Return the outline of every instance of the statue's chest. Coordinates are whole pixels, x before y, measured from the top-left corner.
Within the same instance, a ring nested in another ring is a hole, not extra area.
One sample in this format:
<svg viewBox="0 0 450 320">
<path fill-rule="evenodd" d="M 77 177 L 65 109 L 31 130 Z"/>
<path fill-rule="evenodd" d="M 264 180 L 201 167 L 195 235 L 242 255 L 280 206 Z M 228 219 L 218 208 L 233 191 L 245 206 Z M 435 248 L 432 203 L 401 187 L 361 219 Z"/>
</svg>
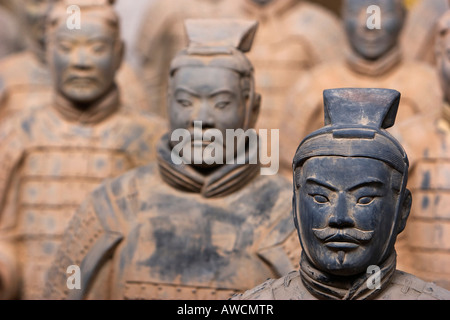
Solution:
<svg viewBox="0 0 450 320">
<path fill-rule="evenodd" d="M 196 197 L 184 201 L 170 195 L 151 204 L 147 204 L 140 208 L 143 214 L 138 217 L 138 221 L 129 232 L 127 239 L 120 249 L 118 275 L 125 284 L 124 297 L 131 299 L 141 298 L 152 299 L 197 299 L 201 298 L 218 299 L 229 297 L 236 292 L 264 280 L 272 274 L 269 268 L 258 256 L 258 245 L 265 231 L 265 221 L 244 214 L 238 204 L 231 206 L 226 200 L 196 201 Z"/>
<path fill-rule="evenodd" d="M 62 144 L 58 146 L 54 144 L 51 146 L 31 148 L 26 153 L 20 170 L 18 203 L 20 214 L 18 223 L 21 233 L 27 235 L 34 234 L 38 235 L 51 234 L 62 235 L 65 228 L 73 213 L 89 193 L 105 179 L 117 176 L 132 168 L 132 164 L 125 153 L 117 151 L 84 145 L 75 147 Z"/>
</svg>

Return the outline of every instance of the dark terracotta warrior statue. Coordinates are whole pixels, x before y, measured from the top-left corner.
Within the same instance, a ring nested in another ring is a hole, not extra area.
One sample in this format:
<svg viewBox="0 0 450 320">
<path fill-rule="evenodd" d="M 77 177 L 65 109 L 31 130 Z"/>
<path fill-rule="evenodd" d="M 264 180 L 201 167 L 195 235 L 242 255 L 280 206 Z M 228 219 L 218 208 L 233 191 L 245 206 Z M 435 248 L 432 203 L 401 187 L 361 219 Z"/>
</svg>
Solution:
<svg viewBox="0 0 450 320">
<path fill-rule="evenodd" d="M 411 192 L 406 188 L 408 173 L 408 158 L 402 146 L 385 130 L 394 124 L 401 93 L 394 90 L 382 89 L 333 89 L 324 91 L 325 117 L 325 126 L 306 137 L 297 149 L 293 162 L 294 192 L 294 220 L 303 251 L 299 271 L 294 271 L 279 280 L 269 280 L 257 287 L 235 297 L 235 299 L 334 299 L 338 300 L 359 299 L 450 299 L 450 292 L 433 284 L 396 269 L 396 252 L 394 247 L 397 236 L 405 227 L 412 203 Z"/>
<path fill-rule="evenodd" d="M 99 2 L 95 0 L 44 0 L 38 1 L 16 0 L 13 5 L 23 29 L 27 45 L 27 49 L 22 52 L 11 55 L 0 61 L 0 120 L 23 110 L 51 104 L 53 86 L 50 71 L 47 63 L 46 50 L 46 19 L 55 6 L 64 14 L 65 23 L 72 18 L 67 9 L 72 5 L 76 5 L 80 8 Z M 140 110 L 148 110 L 147 98 L 142 85 L 134 71 L 129 65 L 123 63 L 118 72 L 117 79 L 118 87 L 121 92 L 121 100 L 130 107 Z M 101 0 L 112 7 L 113 0 Z M 120 35 L 116 40 L 118 46 L 122 46 Z M 80 14 L 81 28 L 84 22 L 81 9 Z"/>
<path fill-rule="evenodd" d="M 289 253 L 289 239 L 295 239 L 295 230 L 290 221 L 290 184 L 282 177 L 262 175 L 257 159 L 256 135 L 244 137 L 254 125 L 259 111 L 259 98 L 254 89 L 253 66 L 243 53 L 250 49 L 257 25 L 253 21 L 218 20 L 186 21 L 190 45 L 176 56 L 172 62 L 170 71 L 169 108 L 171 132 L 164 136 L 157 147 L 158 161 L 127 173 L 118 178 L 106 182 L 93 192 L 79 209 L 66 232 L 63 243 L 48 276 L 47 298 L 146 299 L 224 299 L 245 288 L 251 287 L 269 277 L 285 272 L 293 267 Z M 66 284 L 68 276 L 66 270 L 71 264 L 81 267 L 81 290 L 70 290 Z M 241 131 L 234 148 L 228 135 L 232 130 Z M 213 154 L 208 151 L 212 146 L 221 156 L 212 161 Z M 215 132 L 217 138 L 211 143 L 207 137 L 208 133 Z M 174 151 L 180 146 L 180 136 L 184 145 L 182 154 Z M 203 154 L 199 161 L 194 158 L 198 152 Z M 301 255 L 292 250 L 295 259 Z"/>
<path fill-rule="evenodd" d="M 79 30 L 69 30 L 66 25 L 66 10 L 54 11 L 50 17 L 48 34 L 49 38 L 48 59 L 55 84 L 52 105 L 26 110 L 0 128 L 0 298 L 38 299 L 42 298 L 45 271 L 49 268 L 65 229 L 75 210 L 87 195 L 106 178 L 115 177 L 133 168 L 156 159 L 155 146 L 166 127 L 161 119 L 127 107 L 120 103 L 120 93 L 114 79 L 122 59 L 117 18 L 112 7 L 99 4 L 92 6 L 81 6 L 83 13 L 83 27 Z"/>
</svg>

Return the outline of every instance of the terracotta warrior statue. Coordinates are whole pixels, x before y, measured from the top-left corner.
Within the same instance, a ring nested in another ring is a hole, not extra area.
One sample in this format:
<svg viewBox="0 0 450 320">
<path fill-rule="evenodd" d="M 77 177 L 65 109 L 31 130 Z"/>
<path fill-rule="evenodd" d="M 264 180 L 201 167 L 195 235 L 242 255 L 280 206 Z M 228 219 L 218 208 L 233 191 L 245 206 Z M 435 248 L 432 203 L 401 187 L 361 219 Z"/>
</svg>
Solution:
<svg viewBox="0 0 450 320">
<path fill-rule="evenodd" d="M 402 121 L 416 114 L 428 112 L 440 103 L 442 95 L 440 91 L 438 79 L 433 68 L 424 63 L 403 59 L 398 39 L 403 25 L 405 14 L 405 8 L 402 0 L 344 0 L 343 5 L 343 19 L 348 39 L 351 49 L 347 55 L 346 61 L 322 65 L 300 78 L 290 94 L 280 130 L 281 165 L 285 172 L 290 171 L 291 159 L 299 143 L 308 133 L 320 128 L 323 117 L 323 90 L 329 88 L 358 87 L 391 88 L 402 92 L 402 100 L 399 110 L 398 120 Z M 372 5 L 376 5 L 381 9 L 380 16 L 381 29 L 370 29 L 367 21 L 376 23 L 367 12 L 367 8 Z"/>
<path fill-rule="evenodd" d="M 412 275 L 396 269 L 396 252 L 394 247 L 397 236 L 405 227 L 412 203 L 411 192 L 406 188 L 408 173 L 408 158 L 402 146 L 385 130 L 394 124 L 401 93 L 388 89 L 361 89 L 333 89 L 324 91 L 325 126 L 307 136 L 298 147 L 293 161 L 294 195 L 294 221 L 303 250 L 299 270 L 291 272 L 277 280 L 271 279 L 245 293 L 235 296 L 234 299 L 247 299 L 312 300 L 317 299 L 350 300 L 376 299 L 385 300 L 450 299 L 450 292 L 432 283 L 428 283 Z"/>
<path fill-rule="evenodd" d="M 438 22 L 436 34 L 436 58 L 438 72 L 444 94 L 443 103 L 434 107 L 428 114 L 419 116 L 403 123 L 392 132 L 402 143 L 410 156 L 411 165 L 410 170 L 410 188 L 415 200 L 412 210 L 409 224 L 399 241 L 401 245 L 398 249 L 401 259 L 402 266 L 406 271 L 414 273 L 429 281 L 433 281 L 450 290 L 450 211 L 448 206 L 450 186 L 450 60 L 448 53 L 450 46 L 450 11 L 447 11 Z"/>
<path fill-rule="evenodd" d="M 81 6 L 83 13 L 83 28 L 70 30 L 66 26 L 66 10 L 55 10 L 50 17 L 48 35 L 49 39 L 48 60 L 55 84 L 53 102 L 50 106 L 41 107 L 23 112 L 0 128 L 0 297 L 18 299 L 42 299 L 45 272 L 49 268 L 72 214 L 88 193 L 106 178 L 117 176 L 131 169 L 156 159 L 156 143 L 166 129 L 163 120 L 128 107 L 121 104 L 119 90 L 114 79 L 122 58 L 117 17 L 110 5 Z"/>
<path fill-rule="evenodd" d="M 170 62 L 177 52 L 185 46 L 186 42 L 183 21 L 188 18 L 201 19 L 234 18 L 255 20 L 259 22 L 258 32 L 252 50 L 248 55 L 257 71 L 255 74 L 257 89 L 262 95 L 262 112 L 256 125 L 260 128 L 277 128 L 279 116 L 284 110 L 286 92 L 298 76 L 301 73 L 315 65 L 328 61 L 342 59 L 345 36 L 338 18 L 330 11 L 321 6 L 308 1 L 296 0 L 240 0 L 236 1 L 220 0 L 154 0 L 150 6 L 140 33 L 137 50 L 140 57 L 144 81 L 153 106 L 158 108 L 157 112 L 162 115 L 166 115 L 166 87 Z"/>
<path fill-rule="evenodd" d="M 45 26 L 46 20 L 54 5 L 59 4 L 60 10 L 64 10 L 66 22 L 70 17 L 66 10 L 72 5 L 82 5 L 95 4 L 96 0 L 46 0 L 38 1 L 16 0 L 13 5 L 25 32 L 27 46 L 27 50 L 10 56 L 0 61 L 0 121 L 10 115 L 28 108 L 33 108 L 50 104 L 52 99 L 53 84 L 46 60 L 46 43 Z M 124 63 L 121 67 L 117 77 L 118 88 L 121 92 L 121 98 L 124 103 L 139 110 L 148 110 L 148 101 L 142 85 L 134 71 Z M 103 0 L 113 4 L 113 0 Z M 81 15 L 81 25 L 83 20 Z M 122 41 L 119 37 L 118 42 Z"/>
<path fill-rule="evenodd" d="M 293 268 L 293 261 L 300 257 L 294 227 L 290 222 L 291 194 L 288 180 L 276 175 L 263 175 L 257 160 L 257 134 L 253 128 L 259 111 L 259 98 L 254 88 L 253 67 L 243 52 L 250 50 L 257 24 L 246 20 L 189 20 L 185 23 L 191 44 L 175 57 L 170 67 L 169 106 L 171 132 L 164 136 L 157 147 L 158 161 L 105 182 L 90 195 L 78 210 L 67 230 L 53 266 L 48 273 L 48 285 L 45 297 L 53 299 L 226 299 L 234 294 Z M 67 288 L 68 275 L 65 270 L 71 265 L 80 267 L 80 291 Z M 214 158 L 211 147 L 220 156 Z M 211 136 L 215 131 L 214 142 Z M 233 143 L 234 136 L 238 142 Z"/>
<path fill-rule="evenodd" d="M 412 59 L 426 62 L 435 65 L 436 61 L 434 51 L 435 33 L 436 23 L 446 10 L 450 9 L 449 0 L 419 0 L 417 4 L 413 5 L 409 12 L 408 16 L 406 20 L 404 29 L 401 36 L 401 41 L 405 57 Z"/>
</svg>

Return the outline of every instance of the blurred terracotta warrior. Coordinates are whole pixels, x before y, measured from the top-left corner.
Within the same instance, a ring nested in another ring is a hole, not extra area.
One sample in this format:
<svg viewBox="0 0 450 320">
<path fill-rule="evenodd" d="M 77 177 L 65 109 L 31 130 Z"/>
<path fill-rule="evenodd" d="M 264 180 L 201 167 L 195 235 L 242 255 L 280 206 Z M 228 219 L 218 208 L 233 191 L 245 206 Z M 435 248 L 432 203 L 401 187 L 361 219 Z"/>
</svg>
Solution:
<svg viewBox="0 0 450 320">
<path fill-rule="evenodd" d="M 450 299 L 450 292 L 432 283 L 428 283 L 410 274 L 400 271 L 396 267 L 396 252 L 394 247 L 398 234 L 404 230 L 411 208 L 411 192 L 406 188 L 408 177 L 408 158 L 402 146 L 385 130 L 394 124 L 400 98 L 400 92 L 387 89 L 335 89 L 324 91 L 325 126 L 306 137 L 299 146 L 293 159 L 294 199 L 294 220 L 303 251 L 299 271 L 294 271 L 277 280 L 272 279 L 255 288 L 235 297 L 235 299 L 278 300 L 444 300 Z"/>
<path fill-rule="evenodd" d="M 66 26 L 66 7 L 56 6 L 50 17 L 48 59 L 55 85 L 55 91 L 52 105 L 22 112 L 3 126 L 1 131 L 0 158 L 1 165 L 0 178 L 0 284 L 0 298 L 37 299 L 42 298 L 45 271 L 49 268 L 66 227 L 74 212 L 86 195 L 106 178 L 118 176 L 128 170 L 154 160 L 156 143 L 166 128 L 162 120 L 127 107 L 121 104 L 119 91 L 114 79 L 121 62 L 123 49 L 120 40 L 118 18 L 110 5 L 84 5 L 79 1 L 80 7 L 83 11 L 83 29 L 69 30 Z"/>
<path fill-rule="evenodd" d="M 398 41 L 405 15 L 405 9 L 402 0 L 391 1 L 387 0 L 345 0 L 343 6 L 343 17 L 351 50 L 348 54 L 346 61 L 322 65 L 317 67 L 298 81 L 290 95 L 289 101 L 284 116 L 283 125 L 280 129 L 281 165 L 284 170 L 290 170 L 292 156 L 299 142 L 309 133 L 320 127 L 324 117 L 323 110 L 323 90 L 327 88 L 348 87 L 359 87 L 392 88 L 402 92 L 402 101 L 399 109 L 398 122 L 420 113 L 428 112 L 440 103 L 442 95 L 440 91 L 438 78 L 433 69 L 424 63 L 403 60 Z M 381 29 L 369 29 L 367 9 L 370 5 L 378 5 L 381 10 Z"/>
<path fill-rule="evenodd" d="M 450 201 L 450 103 L 450 58 L 448 54 L 450 47 L 450 11 L 447 11 L 439 21 L 437 27 L 436 58 L 439 75 L 444 95 L 443 106 L 436 105 L 428 114 L 420 116 L 404 123 L 393 132 L 404 145 L 410 156 L 411 162 L 409 187 L 413 194 L 415 201 L 412 208 L 411 220 L 401 240 L 402 246 L 398 248 L 402 258 L 400 262 L 406 271 L 415 273 L 450 290 L 450 210 L 448 205 Z"/>
<path fill-rule="evenodd" d="M 186 41 L 182 22 L 187 18 L 239 18 L 259 21 L 259 31 L 249 57 L 254 64 L 257 89 L 262 95 L 262 112 L 258 121 L 258 128 L 277 128 L 279 124 L 279 116 L 284 110 L 286 92 L 300 73 L 320 63 L 343 58 L 343 47 L 345 43 L 344 33 L 337 17 L 325 8 L 307 1 L 295 0 L 241 0 L 237 1 L 217 0 L 156 0 L 149 8 L 146 21 L 140 34 L 138 52 L 141 57 L 143 76 L 150 97 L 159 114 L 166 115 L 166 96 L 169 65 L 176 52 L 185 46 Z"/>
<path fill-rule="evenodd" d="M 118 178 L 105 182 L 91 194 L 79 209 L 66 232 L 63 243 L 48 276 L 49 286 L 45 296 L 54 299 L 68 298 L 123 299 L 224 299 L 271 276 L 283 273 L 293 268 L 291 257 L 297 262 L 300 256 L 293 225 L 290 222 L 290 185 L 283 177 L 263 175 L 257 159 L 258 146 L 254 144 L 258 138 L 253 128 L 259 111 L 259 98 L 254 87 L 253 66 L 243 53 L 250 49 L 257 26 L 255 22 L 236 20 L 187 20 L 186 25 L 191 44 L 175 57 L 170 67 L 169 106 L 171 132 L 164 136 L 157 147 L 158 161 L 127 173 Z M 81 290 L 70 291 L 67 287 L 67 268 L 70 264 L 81 267 Z M 227 135 L 235 129 L 237 144 L 231 143 Z M 212 131 L 216 138 L 211 142 Z M 202 124 L 199 133 L 196 126 Z"/>
<path fill-rule="evenodd" d="M 40 1 L 16 0 L 14 5 L 24 30 L 27 44 L 27 50 L 10 56 L 0 61 L 0 120 L 5 117 L 18 111 L 50 104 L 53 87 L 50 73 L 47 66 L 45 50 L 46 46 L 45 27 L 46 19 L 54 4 L 59 3 L 64 4 L 67 9 L 74 1 L 62 0 L 44 0 Z M 123 102 L 131 107 L 141 110 L 148 109 L 146 96 L 142 86 L 136 75 L 129 66 L 123 64 L 117 76 L 117 81 Z M 70 17 L 66 11 L 65 15 L 66 21 Z M 86 0 L 85 2 L 96 2 L 93 0 Z"/>
<path fill-rule="evenodd" d="M 401 36 L 401 41 L 404 54 L 406 58 L 423 61 L 434 65 L 435 63 L 434 45 L 435 39 L 435 30 L 437 22 L 444 12 L 450 8 L 448 0 L 421 0 L 411 8 L 405 23 L 405 27 Z"/>
</svg>

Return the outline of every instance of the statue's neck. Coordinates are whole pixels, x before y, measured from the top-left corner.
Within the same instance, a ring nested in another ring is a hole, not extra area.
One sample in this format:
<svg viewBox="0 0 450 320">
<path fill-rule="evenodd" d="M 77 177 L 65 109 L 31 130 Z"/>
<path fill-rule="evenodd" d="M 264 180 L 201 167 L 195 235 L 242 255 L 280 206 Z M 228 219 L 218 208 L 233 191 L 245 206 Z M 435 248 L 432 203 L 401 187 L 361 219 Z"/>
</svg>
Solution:
<svg viewBox="0 0 450 320">
<path fill-rule="evenodd" d="M 352 50 L 347 54 L 347 62 L 350 68 L 354 71 L 361 74 L 368 76 L 374 77 L 381 76 L 387 73 L 400 63 L 402 59 L 400 47 L 396 46 L 388 52 L 379 58 L 375 60 L 371 60 L 364 57 L 358 54 Z"/>
<path fill-rule="evenodd" d="M 372 274 L 366 272 L 352 276 L 338 276 L 327 273 L 317 269 L 310 261 L 303 251 L 300 266 L 300 273 L 303 283 L 309 292 L 320 299 L 335 300 L 370 300 L 377 296 L 389 283 L 396 270 L 396 255 L 395 251 L 379 266 L 379 277 L 377 280 L 377 286 L 368 285 Z"/>
<path fill-rule="evenodd" d="M 90 103 L 81 103 L 71 100 L 60 92 L 57 92 L 54 97 L 53 107 L 67 120 L 71 122 L 78 122 L 82 124 L 94 124 L 102 121 L 116 112 L 120 106 L 120 98 L 119 91 L 115 83 L 102 97 Z"/>
</svg>

